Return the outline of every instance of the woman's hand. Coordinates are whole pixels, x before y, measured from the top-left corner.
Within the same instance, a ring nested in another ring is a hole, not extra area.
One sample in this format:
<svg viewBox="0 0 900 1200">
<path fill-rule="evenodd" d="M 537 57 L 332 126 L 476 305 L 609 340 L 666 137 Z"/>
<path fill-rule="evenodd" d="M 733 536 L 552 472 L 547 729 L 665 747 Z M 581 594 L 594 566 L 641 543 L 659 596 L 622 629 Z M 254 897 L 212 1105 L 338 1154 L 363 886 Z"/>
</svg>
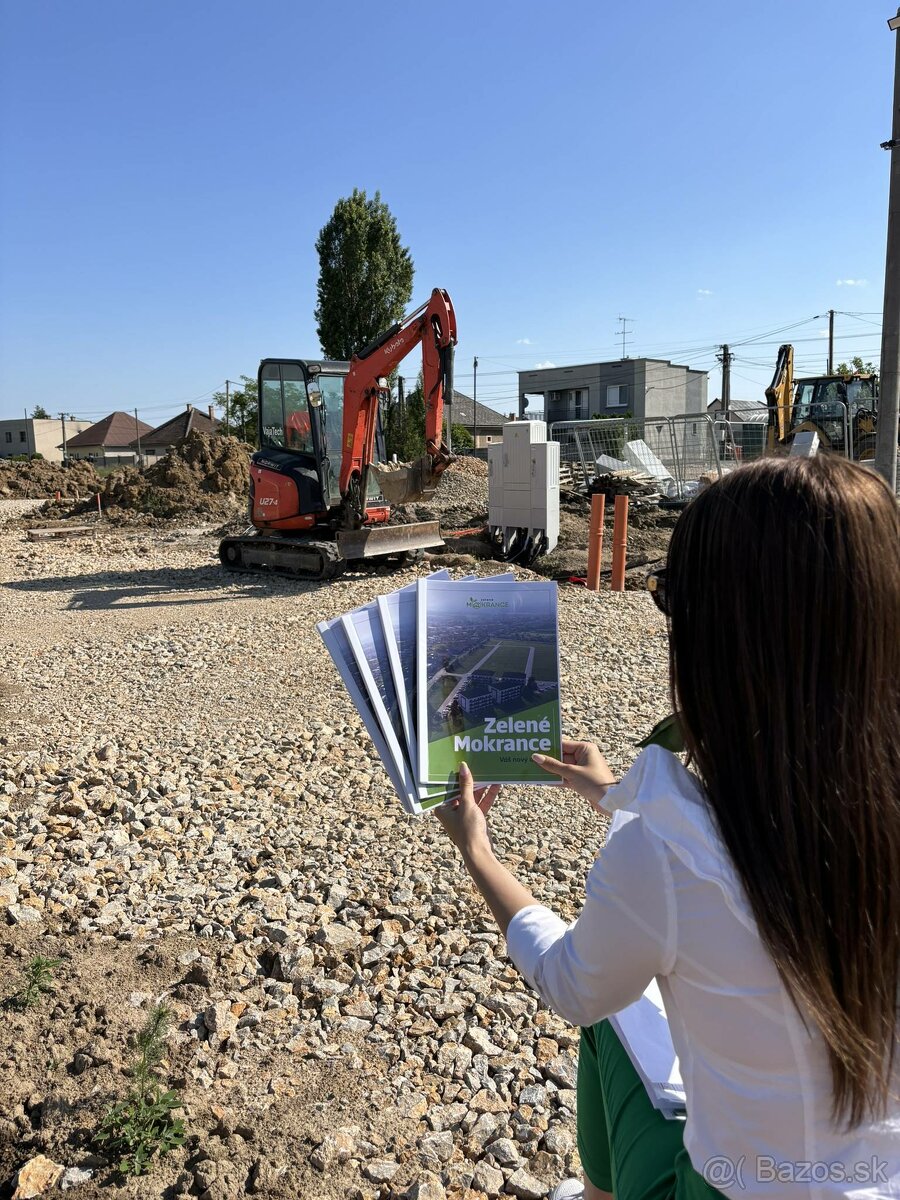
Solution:
<svg viewBox="0 0 900 1200">
<path fill-rule="evenodd" d="M 602 812 L 602 801 L 609 787 L 617 782 L 600 750 L 592 743 L 562 740 L 563 761 L 541 754 L 533 754 L 533 761 L 548 772 L 559 775 L 564 783 L 586 799 L 597 811 Z"/>
<path fill-rule="evenodd" d="M 445 830 L 462 854 L 464 859 L 468 859 L 481 848 L 491 848 L 486 817 L 500 790 L 499 784 L 480 789 L 476 798 L 472 776 L 467 764 L 461 762 L 459 772 L 460 795 L 448 803 L 440 806 L 435 811 Z"/>
</svg>

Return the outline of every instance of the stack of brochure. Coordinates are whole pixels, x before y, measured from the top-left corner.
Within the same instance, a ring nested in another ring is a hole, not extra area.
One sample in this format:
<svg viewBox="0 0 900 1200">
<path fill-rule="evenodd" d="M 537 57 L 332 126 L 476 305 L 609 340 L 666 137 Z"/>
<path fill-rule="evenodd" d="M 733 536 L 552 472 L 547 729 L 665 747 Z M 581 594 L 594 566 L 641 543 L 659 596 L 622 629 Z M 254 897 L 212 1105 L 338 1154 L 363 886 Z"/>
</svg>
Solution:
<svg viewBox="0 0 900 1200">
<path fill-rule="evenodd" d="M 685 1092 L 680 1071 L 680 1064 L 672 1040 L 666 1012 L 658 984 L 654 978 L 639 999 L 610 1018 L 610 1023 L 614 1028 L 645 1088 L 653 1106 L 669 1119 L 676 1119 L 685 1115 Z"/>
<path fill-rule="evenodd" d="M 467 762 L 477 783 L 553 784 L 559 782 L 532 762 L 534 752 L 561 757 L 557 591 L 555 582 L 518 582 L 513 575 L 451 580 L 447 571 L 440 571 L 337 618 L 316 625 L 377 750 L 393 786 L 406 811 L 419 816 L 456 795 L 459 762 Z"/>
</svg>

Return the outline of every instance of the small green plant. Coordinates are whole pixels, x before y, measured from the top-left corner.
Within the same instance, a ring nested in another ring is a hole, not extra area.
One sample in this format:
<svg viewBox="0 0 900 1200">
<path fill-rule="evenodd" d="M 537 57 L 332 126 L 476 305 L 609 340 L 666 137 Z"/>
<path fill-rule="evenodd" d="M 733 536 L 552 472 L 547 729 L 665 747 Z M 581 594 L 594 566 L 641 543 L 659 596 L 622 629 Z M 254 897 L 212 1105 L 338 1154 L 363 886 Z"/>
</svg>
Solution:
<svg viewBox="0 0 900 1200">
<path fill-rule="evenodd" d="M 130 1071 L 133 1082 L 127 1098 L 113 1105 L 102 1119 L 94 1141 L 106 1152 L 118 1157 L 118 1168 L 125 1175 L 140 1175 L 146 1172 L 155 1154 L 162 1156 L 183 1144 L 185 1137 L 184 1121 L 173 1114 L 181 1105 L 180 1096 L 173 1090 L 166 1090 L 155 1072 L 165 1054 L 165 1039 L 170 1025 L 171 1010 L 161 1003 L 152 1009 L 145 1024 L 136 1037 L 136 1057 Z"/>
<path fill-rule="evenodd" d="M 54 982 L 53 973 L 63 960 L 36 954 L 23 969 L 23 987 L 15 998 L 17 1005 L 22 1009 L 28 1009 L 38 1005 L 43 995 L 54 991 Z"/>
</svg>

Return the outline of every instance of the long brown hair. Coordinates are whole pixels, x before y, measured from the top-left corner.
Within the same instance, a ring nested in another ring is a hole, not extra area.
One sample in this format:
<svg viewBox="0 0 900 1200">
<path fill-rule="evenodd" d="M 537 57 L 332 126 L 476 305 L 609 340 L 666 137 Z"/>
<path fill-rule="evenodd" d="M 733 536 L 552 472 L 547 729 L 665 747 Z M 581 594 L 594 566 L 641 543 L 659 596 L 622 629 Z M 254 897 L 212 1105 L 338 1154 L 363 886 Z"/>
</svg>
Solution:
<svg viewBox="0 0 900 1200">
<path fill-rule="evenodd" d="M 832 1075 L 833 1119 L 850 1127 L 883 1116 L 891 1103 L 900 977 L 900 509 L 882 478 L 834 455 L 767 459 L 734 471 L 699 496 L 682 515 L 673 533 L 667 564 L 672 689 L 689 751 L 702 777 L 713 814 L 744 888 L 763 940 L 796 1006 L 816 1023 L 826 1043 Z"/>
</svg>

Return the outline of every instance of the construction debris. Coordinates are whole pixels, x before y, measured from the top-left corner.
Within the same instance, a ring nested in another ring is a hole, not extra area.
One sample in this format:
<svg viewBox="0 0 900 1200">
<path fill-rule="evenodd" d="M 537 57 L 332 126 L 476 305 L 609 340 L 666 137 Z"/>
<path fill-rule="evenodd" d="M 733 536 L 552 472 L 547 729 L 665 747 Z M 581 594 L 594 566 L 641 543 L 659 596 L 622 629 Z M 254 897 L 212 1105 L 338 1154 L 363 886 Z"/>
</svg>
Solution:
<svg viewBox="0 0 900 1200">
<path fill-rule="evenodd" d="M 45 541 L 55 539 L 72 538 L 86 536 L 97 531 L 98 522 L 88 525 L 68 525 L 33 528 L 26 531 L 27 538 L 31 541 Z"/>
</svg>

